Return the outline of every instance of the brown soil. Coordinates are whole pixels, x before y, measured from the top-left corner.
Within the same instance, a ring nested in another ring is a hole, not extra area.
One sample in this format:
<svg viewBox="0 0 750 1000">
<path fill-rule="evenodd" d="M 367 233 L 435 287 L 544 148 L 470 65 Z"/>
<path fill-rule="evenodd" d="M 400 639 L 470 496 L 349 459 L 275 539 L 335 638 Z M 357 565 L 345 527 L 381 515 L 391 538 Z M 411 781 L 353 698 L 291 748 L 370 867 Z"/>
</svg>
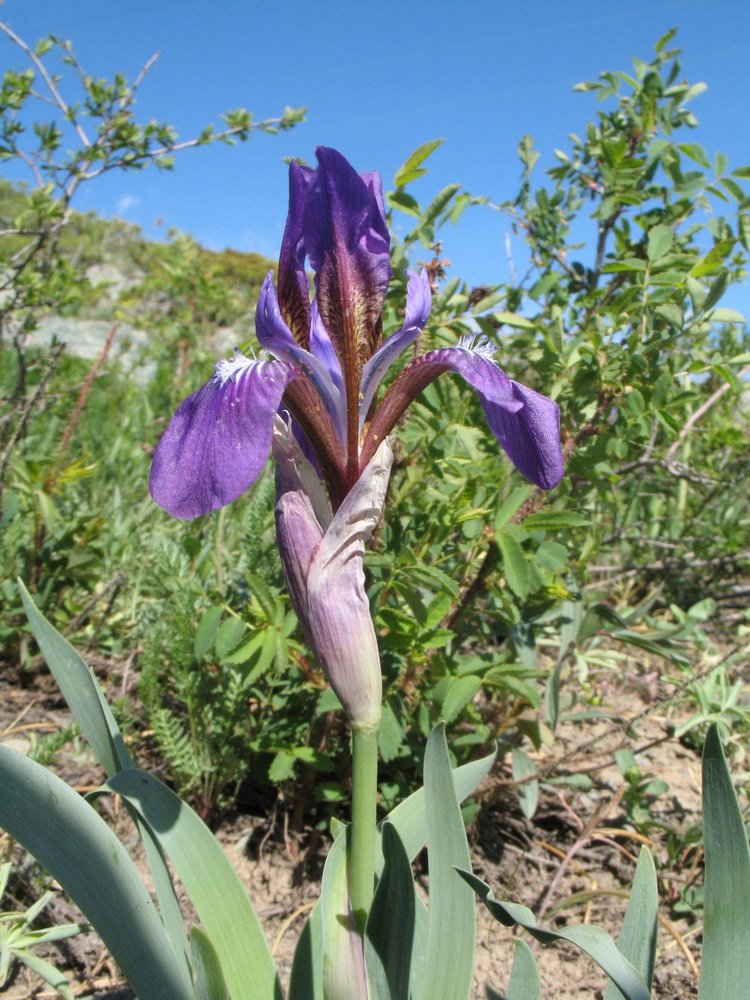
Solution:
<svg viewBox="0 0 750 1000">
<path fill-rule="evenodd" d="M 669 736 L 675 722 L 651 702 L 645 688 L 617 697 L 619 721 L 604 717 L 594 721 L 561 724 L 550 749 L 537 755 L 537 764 L 548 778 L 587 771 L 593 783 L 587 792 L 573 792 L 563 785 L 543 784 L 537 811 L 532 821 L 523 818 L 507 767 L 499 765 L 480 791 L 482 807 L 471 831 L 474 871 L 492 885 L 497 898 L 526 903 L 550 927 L 582 921 L 600 924 L 617 937 L 627 900 L 625 896 L 643 834 L 625 823 L 622 799 L 625 784 L 613 760 L 613 751 L 626 744 L 635 750 L 641 770 L 665 781 L 670 789 L 651 804 L 650 820 L 660 826 L 647 827 L 660 875 L 662 917 L 653 994 L 655 1000 L 685 1000 L 696 995 L 696 964 L 700 925 L 670 908 L 680 883 L 700 876 L 697 854 L 691 855 L 684 871 L 668 860 L 667 844 L 671 829 L 674 843 L 700 818 L 700 763 L 698 755 Z M 217 834 L 259 912 L 284 982 L 288 979 L 294 945 L 309 908 L 315 900 L 326 844 L 312 832 L 295 841 L 285 836 L 283 820 L 270 829 L 266 820 L 237 814 L 223 822 Z M 24 753 L 31 735 L 61 726 L 69 717 L 52 681 L 41 674 L 31 679 L 7 672 L 0 680 L 0 741 Z M 96 935 L 90 932 L 48 948 L 47 957 L 67 973 L 75 995 L 105 1000 L 131 1000 L 132 996 Z M 596 1000 L 602 998 L 606 979 L 599 968 L 571 947 L 558 945 L 536 949 L 545 995 L 561 1000 Z M 485 982 L 502 991 L 508 985 L 514 933 L 497 924 L 482 906 L 478 913 L 478 941 L 474 999 L 482 1000 Z M 86 790 L 99 784 L 100 774 L 80 746 L 60 754 L 54 768 L 77 789 Z M 13 855 L 17 897 L 28 903 L 39 893 L 32 859 L 0 833 L 0 861 Z M 21 966 L 2 993 L 10 999 L 58 997 Z M 117 831 L 139 862 L 138 844 L 125 814 L 110 802 L 104 805 Z M 53 923 L 82 919 L 61 892 L 47 911 Z M 415 868 L 419 884 L 428 887 L 429 880 L 419 858 Z M 636 734 L 626 737 L 627 721 L 637 718 Z"/>
</svg>

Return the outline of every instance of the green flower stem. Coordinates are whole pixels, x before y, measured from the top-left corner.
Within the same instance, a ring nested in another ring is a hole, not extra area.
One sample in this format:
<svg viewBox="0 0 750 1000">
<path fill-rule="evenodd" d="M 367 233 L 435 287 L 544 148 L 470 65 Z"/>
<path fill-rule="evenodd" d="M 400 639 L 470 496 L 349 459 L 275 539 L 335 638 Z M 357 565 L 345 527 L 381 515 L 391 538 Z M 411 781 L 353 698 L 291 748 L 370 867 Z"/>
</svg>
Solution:
<svg viewBox="0 0 750 1000">
<path fill-rule="evenodd" d="M 352 813 L 351 834 L 348 850 L 347 876 L 350 900 L 359 931 L 363 934 L 366 920 L 373 899 L 376 832 L 376 820 L 379 722 L 375 725 L 352 729 Z"/>
</svg>

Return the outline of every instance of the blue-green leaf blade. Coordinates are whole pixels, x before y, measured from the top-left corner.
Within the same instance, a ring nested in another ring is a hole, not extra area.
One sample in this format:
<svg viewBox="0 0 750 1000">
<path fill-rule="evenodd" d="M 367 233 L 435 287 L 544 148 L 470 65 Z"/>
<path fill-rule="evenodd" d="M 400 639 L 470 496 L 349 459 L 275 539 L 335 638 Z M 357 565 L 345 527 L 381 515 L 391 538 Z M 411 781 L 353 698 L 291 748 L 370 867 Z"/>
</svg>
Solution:
<svg viewBox="0 0 750 1000">
<path fill-rule="evenodd" d="M 193 926 L 190 932 L 190 955 L 194 981 L 196 1000 L 231 1000 L 223 975 L 219 959 L 214 947 L 207 935 L 200 928 Z"/>
<path fill-rule="evenodd" d="M 750 981 L 750 853 L 742 817 L 716 726 L 712 725 L 707 732 L 703 757 L 703 800 L 705 871 L 703 950 L 698 1000 L 746 1000 Z"/>
<path fill-rule="evenodd" d="M 428 942 L 421 992 L 421 1000 L 468 1000 L 471 991 L 476 939 L 475 901 L 471 890 L 461 882 L 453 868 L 470 866 L 470 853 L 463 820 L 454 785 L 448 754 L 444 724 L 438 724 L 430 735 L 425 752 L 424 773 L 429 873 Z"/>
<path fill-rule="evenodd" d="M 653 859 L 647 848 L 643 847 L 640 852 L 627 909 L 618 941 L 618 949 L 639 970 L 649 988 L 652 981 L 656 954 L 658 919 L 658 887 Z M 610 979 L 603 1000 L 623 1000 L 622 993 Z"/>
<path fill-rule="evenodd" d="M 515 942 L 513 963 L 508 987 L 507 996 L 504 1000 L 542 1000 L 542 990 L 540 977 L 534 956 L 530 948 L 524 940 L 517 938 Z"/>
<path fill-rule="evenodd" d="M 389 821 L 396 829 L 411 862 L 424 847 L 427 839 L 427 830 L 425 812 L 425 790 L 420 788 L 392 810 L 383 822 Z M 497 755 L 495 751 L 481 759 L 461 766 L 452 771 L 455 794 L 460 802 L 467 798 L 481 783 L 487 775 L 495 761 Z M 378 875 L 382 871 L 383 861 L 382 851 L 377 853 L 376 860 L 376 867 Z"/>
<path fill-rule="evenodd" d="M 198 816 L 169 789 L 152 775 L 138 769 L 125 769 L 109 781 L 108 786 L 132 803 L 156 837 L 191 899 L 218 956 L 226 983 L 233 1000 L 281 1000 L 281 989 L 273 960 L 258 917 L 237 875 L 214 836 Z"/>
<path fill-rule="evenodd" d="M 323 991 L 325 1000 L 368 1000 L 363 941 L 359 934 L 350 905 L 347 878 L 347 827 L 335 840 L 326 859 L 321 886 L 321 900 Z"/>
<path fill-rule="evenodd" d="M 110 778 L 123 767 L 132 767 L 133 761 L 125 745 L 122 735 L 106 702 L 93 672 L 70 643 L 47 621 L 36 606 L 22 581 L 17 580 L 22 600 L 29 622 L 42 654 L 57 682 L 66 701 L 92 748 L 97 759 Z"/>
<path fill-rule="evenodd" d="M 95 674 L 75 649 L 44 617 L 34 603 L 23 582 L 19 580 L 18 585 L 29 622 L 42 654 L 64 697 L 101 766 L 110 778 L 121 770 L 134 765 L 118 725 L 107 703 Z M 178 960 L 183 967 L 185 976 L 189 978 L 188 944 L 182 915 L 175 894 L 169 870 L 150 830 L 134 815 L 145 848 L 164 924 Z"/>
<path fill-rule="evenodd" d="M 496 900 L 489 885 L 467 870 L 459 870 L 459 874 L 472 887 L 494 917 L 507 927 L 519 924 L 541 943 L 548 944 L 558 940 L 564 940 L 574 944 L 591 957 L 615 983 L 627 1000 L 650 1000 L 650 992 L 641 974 L 620 952 L 612 939 L 602 928 L 590 925 L 572 924 L 559 931 L 553 931 L 539 928 L 532 912 L 526 906 Z"/>
<path fill-rule="evenodd" d="M 322 950 L 322 913 L 319 899 L 313 908 L 301 934 L 294 952 L 289 989 L 289 1000 L 324 1000 L 323 985 Z"/>
<path fill-rule="evenodd" d="M 385 860 L 383 871 L 378 883 L 367 922 L 365 938 L 365 956 L 370 994 L 368 1000 L 409 1000 L 410 975 L 416 918 L 416 898 L 411 863 L 393 825 L 385 822 L 382 831 L 382 847 Z"/>
<path fill-rule="evenodd" d="M 187 982 L 150 897 L 124 847 L 93 808 L 64 782 L 42 766 L 0 745 L 0 826 L 25 847 L 64 888 L 97 930 L 140 1000 L 193 1000 L 192 988 Z"/>
</svg>

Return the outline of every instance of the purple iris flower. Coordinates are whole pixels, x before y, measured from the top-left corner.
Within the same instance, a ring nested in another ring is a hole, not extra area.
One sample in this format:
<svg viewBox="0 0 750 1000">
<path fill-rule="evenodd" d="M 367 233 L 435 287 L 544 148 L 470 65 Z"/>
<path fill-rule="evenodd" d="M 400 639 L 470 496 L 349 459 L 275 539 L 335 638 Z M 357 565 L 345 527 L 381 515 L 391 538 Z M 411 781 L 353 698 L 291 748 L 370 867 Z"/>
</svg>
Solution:
<svg viewBox="0 0 750 1000">
<path fill-rule="evenodd" d="M 291 163 L 289 212 L 282 244 L 276 290 L 270 274 L 263 283 L 256 312 L 256 338 L 273 359 L 249 359 L 236 350 L 233 359 L 219 361 L 210 380 L 181 403 L 156 449 L 150 479 L 151 494 L 156 502 L 174 516 L 188 520 L 228 504 L 245 492 L 259 475 L 271 451 L 275 414 L 287 411 L 293 419 L 296 436 L 324 479 L 333 509 L 337 511 L 407 407 L 425 387 L 443 372 L 455 371 L 477 390 L 490 428 L 516 467 L 533 483 L 545 489 L 554 487 L 563 475 L 558 406 L 548 398 L 511 380 L 493 360 L 494 348 L 486 339 L 466 338 L 454 346 L 431 351 L 409 362 L 377 404 L 378 385 L 394 359 L 421 333 L 430 313 L 431 295 L 427 275 L 409 272 L 404 326 L 382 341 L 382 312 L 391 275 L 389 243 L 379 174 L 358 174 L 338 151 L 320 146 L 317 169 Z M 315 294 L 311 301 L 306 259 L 315 274 Z"/>
</svg>

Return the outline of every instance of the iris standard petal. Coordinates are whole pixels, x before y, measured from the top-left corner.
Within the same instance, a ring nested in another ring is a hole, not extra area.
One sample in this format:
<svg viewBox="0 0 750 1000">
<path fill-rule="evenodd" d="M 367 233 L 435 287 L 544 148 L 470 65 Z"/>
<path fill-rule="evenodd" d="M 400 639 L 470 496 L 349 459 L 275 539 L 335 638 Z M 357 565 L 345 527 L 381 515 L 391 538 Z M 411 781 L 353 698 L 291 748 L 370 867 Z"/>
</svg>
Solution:
<svg viewBox="0 0 750 1000">
<path fill-rule="evenodd" d="M 327 410 L 341 435 L 341 429 L 346 427 L 345 405 L 341 391 L 334 382 L 326 362 L 300 346 L 283 320 L 273 283 L 272 272 L 266 276 L 261 289 L 256 310 L 256 335 L 260 344 L 277 358 L 294 364 L 305 373 L 317 390 Z"/>
<path fill-rule="evenodd" d="M 303 219 L 303 239 L 310 263 L 316 273 L 316 293 L 321 317 L 332 340 L 346 377 L 349 369 L 356 373 L 357 388 L 362 366 L 373 352 L 380 338 L 382 309 L 390 278 L 389 239 L 384 216 L 380 188 L 373 175 L 360 176 L 341 154 L 332 149 L 321 147 L 316 152 L 319 165 L 312 178 L 307 194 Z"/>
<path fill-rule="evenodd" d="M 236 351 L 234 360 L 218 362 L 213 376 L 204 386 L 184 400 L 170 422 L 156 449 L 150 475 L 150 490 L 154 501 L 176 518 L 191 519 L 228 504 L 248 489 L 259 475 L 270 453 L 274 418 L 287 385 L 302 374 L 296 366 L 283 361 L 252 361 Z"/>
<path fill-rule="evenodd" d="M 417 395 L 441 373 L 451 371 L 458 373 L 477 390 L 490 428 L 514 464 L 530 481 L 544 489 L 550 489 L 560 481 L 564 472 L 560 438 L 559 408 L 553 401 L 512 381 L 493 360 L 494 344 L 474 338 L 468 338 L 454 347 L 435 350 L 412 360 L 389 389 L 377 410 L 362 449 L 361 462 L 367 462 L 379 445 Z"/>
<path fill-rule="evenodd" d="M 309 348 L 310 321 L 309 279 L 305 269 L 306 252 L 303 239 L 302 226 L 305 200 L 314 171 L 293 161 L 290 165 L 289 180 L 289 209 L 279 259 L 278 286 L 278 297 L 282 315 L 297 342 L 304 348 Z"/>
<path fill-rule="evenodd" d="M 405 347 L 412 343 L 423 329 L 430 313 L 432 298 L 428 274 L 424 268 L 419 275 L 410 270 L 405 271 L 408 277 L 405 317 L 403 326 L 388 338 L 365 364 L 362 374 L 360 396 L 360 431 L 383 376 L 392 362 Z"/>
<path fill-rule="evenodd" d="M 311 304 L 311 316 L 310 347 L 311 353 L 324 362 L 334 384 L 343 395 L 344 389 L 341 367 L 332 342 L 319 313 L 317 302 L 314 298 Z"/>
</svg>

